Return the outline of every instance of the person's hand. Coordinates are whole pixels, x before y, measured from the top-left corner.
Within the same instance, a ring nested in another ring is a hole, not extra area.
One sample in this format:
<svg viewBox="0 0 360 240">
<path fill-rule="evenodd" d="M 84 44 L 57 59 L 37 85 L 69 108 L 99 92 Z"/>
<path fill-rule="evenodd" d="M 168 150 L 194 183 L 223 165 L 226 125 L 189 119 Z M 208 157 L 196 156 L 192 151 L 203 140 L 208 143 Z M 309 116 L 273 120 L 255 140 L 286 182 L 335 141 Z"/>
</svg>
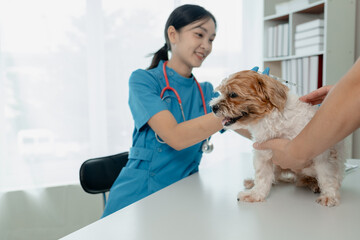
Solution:
<svg viewBox="0 0 360 240">
<path fill-rule="evenodd" d="M 258 150 L 272 150 L 273 155 L 272 160 L 274 164 L 279 166 L 283 169 L 290 169 L 296 172 L 304 168 L 309 165 L 309 162 L 305 159 L 298 158 L 291 150 L 291 141 L 288 139 L 274 139 L 261 143 L 257 143 L 259 142 L 254 143 L 253 147 Z"/>
<path fill-rule="evenodd" d="M 328 85 L 320 88 L 311 92 L 310 93 L 299 98 L 299 100 L 314 105 L 322 103 L 324 99 L 333 86 L 332 85 Z"/>
</svg>

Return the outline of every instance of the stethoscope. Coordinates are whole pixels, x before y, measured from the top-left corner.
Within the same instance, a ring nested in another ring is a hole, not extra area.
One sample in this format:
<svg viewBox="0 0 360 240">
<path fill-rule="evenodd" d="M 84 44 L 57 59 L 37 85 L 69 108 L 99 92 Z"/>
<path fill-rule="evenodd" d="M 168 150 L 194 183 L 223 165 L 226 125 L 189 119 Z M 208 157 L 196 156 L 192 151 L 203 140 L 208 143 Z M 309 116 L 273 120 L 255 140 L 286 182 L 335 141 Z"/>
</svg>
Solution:
<svg viewBox="0 0 360 240">
<path fill-rule="evenodd" d="M 178 101 L 183 119 L 183 121 L 186 121 L 184 113 L 181 99 L 178 93 L 174 88 L 170 87 L 168 77 L 166 71 L 166 67 L 167 61 L 165 61 L 163 65 L 163 71 L 166 83 L 166 87 L 163 88 L 160 95 L 161 99 L 163 100 L 168 96 L 163 96 L 166 90 L 172 91 L 175 94 Z M 208 153 L 212 152 L 214 147 L 212 143 L 209 140 L 209 138 L 207 138 L 202 145 L 202 152 L 207 153 Z M 207 112 L 204 95 L 201 87 L 195 77 L 194 78 L 194 79 L 198 87 L 199 91 L 201 95 L 203 107 L 206 116 Z M 159 138 L 155 132 L 155 136 L 157 140 L 157 141 L 164 144 L 165 142 L 159 139 Z"/>
</svg>

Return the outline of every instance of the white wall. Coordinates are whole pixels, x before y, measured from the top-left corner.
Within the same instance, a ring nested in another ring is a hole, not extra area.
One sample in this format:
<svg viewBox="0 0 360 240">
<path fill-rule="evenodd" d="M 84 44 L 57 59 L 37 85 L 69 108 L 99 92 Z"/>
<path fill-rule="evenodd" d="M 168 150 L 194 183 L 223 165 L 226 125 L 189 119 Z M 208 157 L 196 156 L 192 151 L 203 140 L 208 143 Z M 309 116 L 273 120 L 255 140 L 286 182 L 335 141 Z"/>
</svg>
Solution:
<svg viewBox="0 0 360 240">
<path fill-rule="evenodd" d="M 92 195 L 84 192 L 79 185 L 69 185 L 65 186 L 59 186 L 53 187 L 32 189 L 17 191 L 0 193 L 0 239 L 7 240 L 15 240 L 32 239 L 41 240 L 58 239 L 87 225 L 99 219 L 103 210 L 103 203 L 101 194 Z"/>
<path fill-rule="evenodd" d="M 262 0 L 253 0 L 251 1 L 243 1 L 243 10 L 242 14 L 243 22 L 243 33 L 251 33 L 250 36 L 244 34 L 243 39 L 243 56 L 245 56 L 244 60 L 243 65 L 245 69 L 250 69 L 257 65 L 261 69 L 263 69 L 263 66 L 261 66 L 263 55 L 262 57 L 262 52 L 263 40 L 262 42 L 263 34 L 263 8 L 264 8 Z"/>
</svg>

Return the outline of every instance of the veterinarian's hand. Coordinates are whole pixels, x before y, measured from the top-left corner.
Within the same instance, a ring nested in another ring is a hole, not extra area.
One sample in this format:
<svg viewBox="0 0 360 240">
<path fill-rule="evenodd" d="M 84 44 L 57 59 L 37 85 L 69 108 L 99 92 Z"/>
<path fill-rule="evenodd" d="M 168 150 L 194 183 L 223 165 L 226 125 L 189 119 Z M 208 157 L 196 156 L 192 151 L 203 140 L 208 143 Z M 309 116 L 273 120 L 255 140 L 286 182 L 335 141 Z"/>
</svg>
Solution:
<svg viewBox="0 0 360 240">
<path fill-rule="evenodd" d="M 299 98 L 299 100 L 314 105 L 322 103 L 324 99 L 333 86 L 332 85 L 328 85 L 320 88 L 311 92 L 310 93 Z"/>
<path fill-rule="evenodd" d="M 279 166 L 284 169 L 290 169 L 294 171 L 297 171 L 302 169 L 308 165 L 309 165 L 309 162 L 305 159 L 300 158 L 296 156 L 296 155 L 293 150 L 292 152 L 291 145 L 291 141 L 288 139 L 274 139 L 261 143 L 254 143 L 253 147 L 258 150 L 272 150 L 273 155 L 272 160 L 274 164 Z"/>
</svg>

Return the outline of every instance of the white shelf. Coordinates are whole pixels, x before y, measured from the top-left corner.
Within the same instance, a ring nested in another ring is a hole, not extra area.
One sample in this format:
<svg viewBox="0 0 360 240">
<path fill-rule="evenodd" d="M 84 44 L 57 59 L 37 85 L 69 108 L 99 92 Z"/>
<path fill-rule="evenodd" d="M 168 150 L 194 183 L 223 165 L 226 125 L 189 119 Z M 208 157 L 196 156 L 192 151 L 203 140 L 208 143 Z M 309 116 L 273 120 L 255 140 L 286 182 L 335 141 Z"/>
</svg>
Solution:
<svg viewBox="0 0 360 240">
<path fill-rule="evenodd" d="M 290 9 L 286 12 L 276 13 L 276 5 L 287 3 L 290 5 L 294 0 L 264 0 L 263 34 L 264 38 L 263 43 L 263 68 L 268 67 L 272 67 L 271 71 L 279 76 L 284 72 L 281 66 L 283 61 L 291 61 L 295 59 L 317 56 L 321 57 L 320 64 L 322 61 L 322 72 L 318 75 L 322 77 L 322 85 L 335 84 L 348 70 L 353 64 L 355 60 L 355 17 L 356 1 L 350 0 L 332 1 L 334 0 L 311 0 L 300 2 L 301 7 L 295 9 Z M 324 20 L 323 43 L 317 43 L 323 45 L 323 51 L 315 50 L 309 54 L 296 55 L 295 42 L 295 36 L 296 26 L 316 19 L 320 19 Z M 281 46 L 285 39 L 277 36 L 278 39 L 283 39 L 278 45 L 275 40 L 269 42 L 269 35 L 271 40 L 276 33 L 282 31 L 279 26 L 284 24 L 288 24 L 288 47 L 286 51 Z M 276 30 L 268 30 L 272 28 L 279 28 Z M 306 6 L 303 5 L 307 2 Z"/>
<path fill-rule="evenodd" d="M 319 51 L 321 52 L 315 52 L 311 54 L 301 55 L 295 55 L 280 57 L 268 58 L 264 58 L 263 61 L 266 62 L 273 62 L 287 60 L 295 59 L 300 58 L 314 56 L 319 55 L 323 55 L 324 53 L 324 51 Z"/>
<path fill-rule="evenodd" d="M 313 3 L 312 3 L 304 7 L 296 9 L 292 9 L 287 13 L 274 14 L 272 15 L 264 16 L 264 20 L 278 20 L 284 18 L 290 14 L 301 12 L 313 12 L 316 7 L 320 7 L 325 4 L 325 1 L 318 1 Z"/>
<path fill-rule="evenodd" d="M 282 20 L 287 19 L 289 18 L 289 14 L 277 14 L 273 15 L 265 17 L 264 18 L 265 21 L 270 20 Z"/>
</svg>

